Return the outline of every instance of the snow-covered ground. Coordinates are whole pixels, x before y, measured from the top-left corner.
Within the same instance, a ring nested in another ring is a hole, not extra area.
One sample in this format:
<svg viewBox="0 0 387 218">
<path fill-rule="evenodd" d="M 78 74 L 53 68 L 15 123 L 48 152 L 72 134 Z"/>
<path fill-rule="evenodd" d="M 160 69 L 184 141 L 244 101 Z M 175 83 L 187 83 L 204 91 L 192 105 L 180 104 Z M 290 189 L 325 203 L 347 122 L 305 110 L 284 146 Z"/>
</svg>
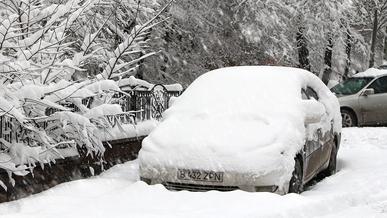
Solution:
<svg viewBox="0 0 387 218">
<path fill-rule="evenodd" d="M 292 194 L 282 196 L 270 193 L 248 193 L 243 191 L 194 193 L 185 191 L 177 192 L 168 191 L 161 185 L 150 186 L 138 181 L 138 163 L 135 161 L 116 166 L 97 177 L 62 184 L 42 193 L 18 201 L 0 204 L 0 218 L 10 218 L 33 217 L 40 218 L 83 217 L 102 217 L 106 218 L 117 217 L 164 217 L 168 218 L 179 217 L 212 217 L 271 217 L 366 217 L 387 217 L 387 128 L 352 128 L 343 130 L 342 146 L 339 152 L 338 164 L 339 170 L 337 174 L 311 186 L 302 195 Z"/>
</svg>

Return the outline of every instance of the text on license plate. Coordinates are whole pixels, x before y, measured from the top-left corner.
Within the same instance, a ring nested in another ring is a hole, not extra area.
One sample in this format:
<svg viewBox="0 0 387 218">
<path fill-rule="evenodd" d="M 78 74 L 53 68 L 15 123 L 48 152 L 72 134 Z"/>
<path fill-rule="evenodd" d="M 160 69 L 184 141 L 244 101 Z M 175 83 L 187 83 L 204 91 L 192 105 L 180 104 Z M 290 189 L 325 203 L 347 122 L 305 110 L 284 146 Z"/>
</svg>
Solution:
<svg viewBox="0 0 387 218">
<path fill-rule="evenodd" d="M 219 172 L 200 170 L 182 169 L 178 169 L 177 174 L 177 178 L 180 180 L 191 180 L 198 181 L 215 182 L 219 182 L 217 183 L 223 182 L 223 172 Z"/>
</svg>

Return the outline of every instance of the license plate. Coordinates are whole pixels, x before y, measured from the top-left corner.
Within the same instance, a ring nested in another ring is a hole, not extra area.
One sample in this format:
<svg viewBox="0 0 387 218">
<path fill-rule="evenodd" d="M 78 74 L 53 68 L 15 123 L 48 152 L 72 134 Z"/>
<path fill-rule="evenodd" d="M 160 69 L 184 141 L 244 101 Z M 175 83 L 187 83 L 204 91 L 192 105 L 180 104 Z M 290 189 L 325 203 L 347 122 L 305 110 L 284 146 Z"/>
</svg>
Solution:
<svg viewBox="0 0 387 218">
<path fill-rule="evenodd" d="M 220 183 L 223 182 L 223 172 L 218 172 L 202 170 L 179 169 L 178 169 L 177 174 L 177 178 L 180 180 L 191 180 L 195 181 L 212 182 Z"/>
</svg>

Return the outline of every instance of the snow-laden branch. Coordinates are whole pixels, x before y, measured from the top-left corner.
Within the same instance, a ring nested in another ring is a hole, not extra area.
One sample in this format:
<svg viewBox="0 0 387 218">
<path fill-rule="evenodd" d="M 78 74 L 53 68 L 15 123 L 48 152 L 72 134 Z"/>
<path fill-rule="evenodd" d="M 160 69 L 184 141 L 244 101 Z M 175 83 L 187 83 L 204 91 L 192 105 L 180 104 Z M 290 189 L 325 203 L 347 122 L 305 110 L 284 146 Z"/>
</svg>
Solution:
<svg viewBox="0 0 387 218">
<path fill-rule="evenodd" d="M 101 74 L 102 78 L 110 79 L 114 77 L 114 73 L 120 69 L 129 66 L 138 62 L 152 55 L 156 53 L 149 53 L 128 63 L 123 65 L 119 65 L 119 61 L 121 60 L 122 56 L 126 54 L 132 50 L 136 50 L 137 46 L 135 43 L 141 41 L 145 40 L 144 34 L 152 28 L 160 23 L 160 22 L 153 23 L 170 5 L 173 2 L 170 2 L 162 8 L 155 16 L 145 23 L 136 27 L 134 27 L 131 33 L 126 40 L 119 44 L 113 53 L 114 57 L 110 58 L 106 67 Z"/>
</svg>

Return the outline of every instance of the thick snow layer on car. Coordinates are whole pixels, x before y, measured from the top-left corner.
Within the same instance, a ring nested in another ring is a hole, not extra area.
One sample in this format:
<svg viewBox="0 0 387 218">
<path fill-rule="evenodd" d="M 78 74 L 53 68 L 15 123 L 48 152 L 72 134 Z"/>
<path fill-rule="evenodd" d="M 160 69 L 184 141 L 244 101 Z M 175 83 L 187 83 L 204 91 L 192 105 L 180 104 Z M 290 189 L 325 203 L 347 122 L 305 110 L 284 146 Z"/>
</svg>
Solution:
<svg viewBox="0 0 387 218">
<path fill-rule="evenodd" d="M 240 218 L 255 217 L 286 218 L 290 217 L 305 218 L 323 217 L 328 218 L 370 218 L 387 218 L 387 128 L 344 128 L 341 148 L 338 154 L 338 172 L 333 176 L 326 178 L 314 185 L 309 187 L 301 194 L 290 194 L 282 196 L 270 193 L 249 193 L 241 191 L 223 192 L 214 191 L 206 192 L 168 191 L 161 185 L 155 185 L 151 186 L 139 181 L 138 162 L 135 161 L 116 166 L 99 176 L 88 179 L 64 183 L 39 194 L 13 202 L 0 204 L 0 218 L 76 218 L 80 217 L 85 218 L 103 217 L 108 218 L 210 218 Z"/>
<path fill-rule="evenodd" d="M 374 68 L 369 68 L 369 69 L 363 72 L 358 73 L 352 76 L 355 77 L 375 77 L 383 75 L 387 75 L 387 70 L 383 70 Z"/>
<path fill-rule="evenodd" d="M 330 120 L 335 120 L 334 130 L 339 132 L 341 128 L 341 118 L 337 99 L 321 81 L 318 77 L 309 72 L 300 69 L 280 67 L 233 67 L 212 71 L 203 75 L 193 82 L 182 95 L 174 101 L 171 107 L 164 114 L 164 119 L 159 125 L 143 142 L 143 146 L 139 156 L 141 166 L 145 168 L 161 167 L 174 168 L 202 169 L 222 171 L 234 171 L 244 173 L 250 173 L 255 176 L 265 175 L 275 171 L 280 171 L 285 177 L 279 179 L 277 185 L 282 186 L 290 177 L 293 170 L 295 156 L 305 143 L 305 121 L 307 113 L 315 113 L 316 109 L 301 98 L 301 89 L 309 86 L 318 92 L 322 105 L 328 113 L 323 116 L 326 126 L 322 126 L 323 130 L 328 130 L 332 127 Z"/>
</svg>

